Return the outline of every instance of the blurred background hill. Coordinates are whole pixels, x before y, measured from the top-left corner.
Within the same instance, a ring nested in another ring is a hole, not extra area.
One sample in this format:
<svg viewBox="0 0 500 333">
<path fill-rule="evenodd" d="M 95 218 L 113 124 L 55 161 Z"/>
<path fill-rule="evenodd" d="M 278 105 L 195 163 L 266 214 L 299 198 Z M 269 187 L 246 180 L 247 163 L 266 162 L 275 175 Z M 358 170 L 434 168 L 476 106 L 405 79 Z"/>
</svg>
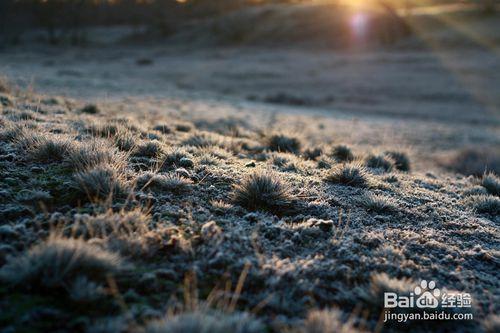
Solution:
<svg viewBox="0 0 500 333">
<path fill-rule="evenodd" d="M 464 0 L 460 1 L 442 0 L 3 0 L 0 4 L 0 44 L 6 46 L 35 40 L 42 43 L 72 45 L 86 45 L 104 39 L 92 33 L 97 27 L 127 27 L 117 40 L 121 42 L 151 42 L 166 41 L 173 43 L 210 45 L 255 44 L 271 46 L 282 46 L 301 45 L 327 47 L 342 47 L 355 45 L 393 45 L 416 35 L 433 34 L 446 28 L 453 22 L 458 22 L 472 33 L 481 35 L 491 44 L 498 45 L 498 37 L 494 34 L 500 30 L 500 23 L 496 14 L 499 4 L 498 0 Z"/>
</svg>

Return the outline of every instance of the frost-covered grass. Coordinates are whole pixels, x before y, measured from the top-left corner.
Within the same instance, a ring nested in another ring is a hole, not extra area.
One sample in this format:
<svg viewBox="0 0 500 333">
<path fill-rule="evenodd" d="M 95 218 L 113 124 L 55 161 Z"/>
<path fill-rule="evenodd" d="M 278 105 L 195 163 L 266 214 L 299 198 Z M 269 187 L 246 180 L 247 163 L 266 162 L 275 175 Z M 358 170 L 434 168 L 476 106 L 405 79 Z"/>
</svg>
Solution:
<svg viewBox="0 0 500 333">
<path fill-rule="evenodd" d="M 278 134 L 264 124 L 259 128 L 229 119 L 231 131 L 210 119 L 192 119 L 180 113 L 156 113 L 140 109 L 129 111 L 119 103 L 114 113 L 112 107 L 35 96 L 9 95 L 13 105 L 0 110 L 0 240 L 0 300 L 0 323 L 11 330 L 116 332 L 125 331 L 162 332 L 352 332 L 377 330 L 383 292 L 389 289 L 407 293 L 415 280 L 432 279 L 440 287 L 472 294 L 475 317 L 472 322 L 429 326 L 393 324 L 383 328 L 388 331 L 466 330 L 470 331 L 493 330 L 499 308 L 498 271 L 495 263 L 499 221 L 498 176 L 491 171 L 478 178 L 418 171 L 413 166 L 421 162 L 394 147 L 352 146 L 345 140 L 311 140 L 318 128 L 302 117 L 300 136 Z"/>
</svg>

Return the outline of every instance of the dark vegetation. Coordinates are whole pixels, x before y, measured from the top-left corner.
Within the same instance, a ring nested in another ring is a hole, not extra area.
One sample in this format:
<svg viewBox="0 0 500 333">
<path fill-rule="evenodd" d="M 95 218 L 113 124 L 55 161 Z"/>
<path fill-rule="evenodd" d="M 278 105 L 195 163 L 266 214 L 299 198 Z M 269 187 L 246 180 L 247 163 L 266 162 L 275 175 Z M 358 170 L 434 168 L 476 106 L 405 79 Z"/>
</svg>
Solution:
<svg viewBox="0 0 500 333">
<path fill-rule="evenodd" d="M 45 40 L 51 44 L 69 43 L 81 45 L 87 42 L 86 27 L 125 25 L 136 27 L 147 27 L 148 39 L 168 37 L 184 30 L 195 22 L 199 24 L 203 21 L 209 22 L 206 29 L 222 43 L 236 43 L 251 42 L 268 43 L 274 41 L 260 36 L 259 29 L 253 23 L 258 18 L 264 27 L 266 20 L 280 20 L 280 12 L 284 9 L 272 6 L 287 3 L 305 3 L 309 1 L 277 0 L 256 1 L 248 0 L 188 0 L 183 2 L 174 0 L 153 0 L 149 1 L 133 0 L 102 1 L 82 0 L 2 0 L 0 4 L 0 43 L 4 44 L 21 42 L 24 33 L 34 29 L 45 30 Z M 423 2 L 384 0 L 371 1 L 377 13 L 369 14 L 370 34 L 367 38 L 383 44 L 390 44 L 412 33 L 411 25 L 405 16 L 398 10 L 419 5 L 449 3 L 454 1 L 438 0 Z M 347 21 L 351 13 L 333 0 L 327 7 L 308 12 L 318 18 L 318 27 L 314 28 L 317 36 L 323 36 L 322 30 L 338 32 L 335 44 L 344 45 L 348 36 L 346 29 Z M 485 13 L 494 13 L 497 0 L 469 0 L 474 3 Z M 259 7 L 263 8 L 248 16 L 238 14 L 239 10 Z M 295 38 L 309 39 L 307 28 L 303 31 L 294 31 Z M 139 65 L 151 65 L 150 59 L 137 59 Z M 306 12 L 302 19 L 307 21 L 311 20 Z M 335 19 L 328 18 L 329 13 L 335 13 Z M 194 36 L 188 37 L 196 39 L 197 31 L 193 31 Z M 277 36 L 283 40 L 288 36 Z M 211 18 L 221 18 L 212 22 Z M 256 28 L 257 36 L 252 30 Z"/>
</svg>

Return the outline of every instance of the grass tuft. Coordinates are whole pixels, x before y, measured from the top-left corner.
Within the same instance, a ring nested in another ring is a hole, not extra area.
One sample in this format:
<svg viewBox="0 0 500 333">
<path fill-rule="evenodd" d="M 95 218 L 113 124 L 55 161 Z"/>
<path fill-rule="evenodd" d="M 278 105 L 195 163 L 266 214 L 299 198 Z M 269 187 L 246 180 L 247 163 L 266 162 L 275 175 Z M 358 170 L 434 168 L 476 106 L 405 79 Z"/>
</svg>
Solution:
<svg viewBox="0 0 500 333">
<path fill-rule="evenodd" d="M 354 333 L 361 332 L 354 328 L 352 323 L 348 321 L 346 323 L 343 319 L 344 316 L 342 314 L 339 310 L 314 310 L 309 312 L 306 319 L 302 330 L 299 331 L 302 333 L 347 333 Z"/>
<path fill-rule="evenodd" d="M 55 136 L 50 136 L 46 134 L 34 134 L 25 132 L 17 141 L 18 145 L 25 151 L 29 160 L 45 163 L 56 162 L 60 162 L 64 160 L 67 155 L 71 152 L 72 142 L 68 139 Z"/>
<path fill-rule="evenodd" d="M 354 160 L 354 154 L 353 154 L 351 149 L 348 147 L 344 145 L 338 145 L 333 148 L 332 153 L 332 157 L 336 160 L 340 162 L 350 162 Z"/>
<path fill-rule="evenodd" d="M 496 196 L 500 196 L 500 178 L 496 175 L 492 173 L 485 173 L 482 178 L 481 180 L 481 184 L 488 192 L 489 193 Z"/>
<path fill-rule="evenodd" d="M 154 125 L 153 130 L 154 130 L 158 131 L 164 134 L 169 134 L 173 131 L 172 130 L 169 125 L 164 124 L 160 124 L 155 126 Z"/>
<path fill-rule="evenodd" d="M 8 94 L 12 92 L 12 85 L 10 81 L 4 76 L 0 76 L 0 93 L 3 93 Z"/>
<path fill-rule="evenodd" d="M 191 188 L 192 182 L 191 180 L 177 175 L 164 175 L 147 172 L 140 175 L 137 179 L 137 187 L 140 189 L 149 189 L 155 192 L 160 192 L 165 191 L 179 194 L 186 192 Z"/>
<path fill-rule="evenodd" d="M 98 114 L 102 111 L 100 109 L 97 105 L 93 104 L 86 104 L 81 110 L 82 113 L 91 114 Z"/>
<path fill-rule="evenodd" d="M 300 152 L 301 142 L 297 137 L 293 137 L 282 134 L 274 134 L 267 138 L 266 143 L 268 149 L 272 151 L 283 152 L 287 152 L 296 154 Z"/>
<path fill-rule="evenodd" d="M 394 161 L 391 157 L 384 155 L 375 155 L 371 154 L 365 159 L 365 163 L 367 167 L 377 169 L 381 169 L 387 172 L 392 171 L 395 166 L 395 162 Z"/>
<path fill-rule="evenodd" d="M 488 214 L 495 216 L 500 214 L 500 198 L 488 195 L 476 195 L 468 198 L 467 202 L 477 213 Z"/>
<path fill-rule="evenodd" d="M 162 155 L 164 152 L 162 144 L 159 141 L 155 140 L 151 140 L 153 141 L 148 141 L 141 143 L 137 145 L 133 152 L 134 157 L 135 156 L 152 158 L 156 158 Z"/>
<path fill-rule="evenodd" d="M 91 280 L 102 280 L 109 274 L 116 274 L 124 267 L 121 258 L 117 255 L 106 251 L 95 246 L 90 245 L 82 240 L 60 238 L 51 236 L 47 241 L 35 246 L 23 254 L 17 257 L 10 258 L 6 265 L 0 271 L 0 279 L 8 284 L 34 288 L 38 287 L 47 288 L 54 288 L 63 287 L 78 277 L 84 276 Z"/>
<path fill-rule="evenodd" d="M 393 212 L 397 210 L 397 204 L 395 200 L 389 197 L 383 195 L 375 194 L 366 194 L 361 200 L 361 204 L 367 209 L 379 213 Z"/>
<path fill-rule="evenodd" d="M 398 170 L 407 172 L 411 170 L 411 165 L 410 160 L 407 154 L 403 152 L 395 151 L 389 151 L 385 152 L 385 155 L 391 158 L 394 162 L 394 167 Z"/>
<path fill-rule="evenodd" d="M 184 149 L 175 148 L 171 148 L 165 153 L 165 157 L 163 161 L 162 167 L 163 169 L 173 167 L 181 167 L 190 168 L 193 166 L 191 161 L 191 163 L 187 162 L 191 160 L 192 156 Z"/>
<path fill-rule="evenodd" d="M 90 141 L 78 143 L 74 149 L 67 155 L 67 161 L 72 168 L 78 171 L 84 171 L 103 164 L 112 166 L 118 169 L 124 168 L 126 161 L 124 153 L 117 152 L 117 149 L 109 145 L 104 140 L 92 140 Z"/>
<path fill-rule="evenodd" d="M 119 175 L 117 170 L 108 166 L 102 165 L 92 169 L 77 173 L 74 177 L 73 188 L 78 192 L 87 196 L 91 201 L 96 200 L 103 200 L 113 198 L 113 197 L 120 198 L 126 197 L 130 192 L 130 190 L 124 181 Z"/>
<path fill-rule="evenodd" d="M 335 165 L 330 171 L 326 179 L 328 181 L 333 183 L 342 184 L 354 187 L 369 187 L 369 177 L 365 167 L 359 164 L 355 163 L 348 163 L 350 164 Z"/>
<path fill-rule="evenodd" d="M 289 208 L 293 198 L 290 192 L 288 185 L 281 180 L 277 174 L 270 172 L 264 172 L 260 171 L 252 174 L 245 179 L 240 184 L 235 187 L 233 197 L 233 201 L 238 204 L 251 210 L 260 210 L 269 211 L 275 213 L 279 213 Z"/>
<path fill-rule="evenodd" d="M 205 148 L 210 147 L 215 145 L 219 142 L 213 134 L 205 133 L 197 133 L 199 134 L 194 134 L 182 142 L 183 145 L 187 146 L 191 146 L 199 148 Z"/>
<path fill-rule="evenodd" d="M 440 162 L 445 168 L 466 175 L 482 176 L 485 172 L 490 171 L 500 175 L 500 156 L 494 148 L 482 147 L 469 147 L 458 151 L 455 155 L 448 159 Z"/>
</svg>

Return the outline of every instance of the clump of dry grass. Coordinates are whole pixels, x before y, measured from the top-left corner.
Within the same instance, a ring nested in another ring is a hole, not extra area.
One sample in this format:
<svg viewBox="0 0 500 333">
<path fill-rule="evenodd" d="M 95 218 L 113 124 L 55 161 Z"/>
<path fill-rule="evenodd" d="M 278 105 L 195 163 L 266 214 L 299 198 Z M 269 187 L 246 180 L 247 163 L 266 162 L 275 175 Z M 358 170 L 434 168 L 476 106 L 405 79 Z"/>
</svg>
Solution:
<svg viewBox="0 0 500 333">
<path fill-rule="evenodd" d="M 189 132 L 193 129 L 193 125 L 188 123 L 177 123 L 175 126 L 176 131 L 183 132 Z"/>
<path fill-rule="evenodd" d="M 354 160 L 354 155 L 349 147 L 344 145 L 339 145 L 334 147 L 331 154 L 334 159 L 340 162 L 350 162 Z"/>
<path fill-rule="evenodd" d="M 336 165 L 330 170 L 328 176 L 327 174 L 326 180 L 333 183 L 342 184 L 355 187 L 368 187 L 370 182 L 368 173 L 365 168 L 361 165 L 357 163 L 350 163 L 348 164 Z"/>
<path fill-rule="evenodd" d="M 91 201 L 98 200 L 102 200 L 114 198 L 122 198 L 130 194 L 130 189 L 117 170 L 112 167 L 104 165 L 99 166 L 85 171 L 78 172 L 74 177 L 73 188 L 78 192 L 87 196 Z"/>
<path fill-rule="evenodd" d="M 468 198 L 467 201 L 468 203 L 477 213 L 488 214 L 495 216 L 500 214 L 500 198 L 489 195 L 475 195 Z"/>
<path fill-rule="evenodd" d="M 374 313 L 380 313 L 384 306 L 384 292 L 393 292 L 403 296 L 409 296 L 410 292 L 413 292 L 414 282 L 409 279 L 401 279 L 391 278 L 387 273 L 376 273 L 371 276 L 370 283 L 364 290 L 360 290 L 361 296 L 367 304 L 373 308 Z"/>
<path fill-rule="evenodd" d="M 124 153 L 118 152 L 116 148 L 110 146 L 106 141 L 100 140 L 89 140 L 91 141 L 80 142 L 76 144 L 74 149 L 69 153 L 66 159 L 69 165 L 74 169 L 78 171 L 84 171 L 102 164 L 113 166 L 116 169 L 123 169 L 126 164 L 126 156 Z"/>
<path fill-rule="evenodd" d="M 80 215 L 76 222 L 78 227 L 74 228 L 75 232 L 83 237 L 90 238 L 92 242 L 125 256 L 143 260 L 147 258 L 151 258 L 160 252 L 164 255 L 167 251 L 170 253 L 187 253 L 191 251 L 191 244 L 189 240 L 184 237 L 184 233 L 179 228 L 165 224 L 159 225 L 152 221 L 151 216 L 141 209 L 135 209 L 131 211 L 123 210 L 115 213 L 111 209 L 104 213 L 96 216 Z"/>
<path fill-rule="evenodd" d="M 288 185 L 280 179 L 279 175 L 271 172 L 265 172 L 261 171 L 252 174 L 235 187 L 233 195 L 233 201 L 238 204 L 251 210 L 263 210 L 275 213 L 283 212 L 288 209 L 293 199 Z"/>
<path fill-rule="evenodd" d="M 353 323 L 344 320 L 342 313 L 338 310 L 314 310 L 309 312 L 305 321 L 302 329 L 297 331 L 303 333 L 354 333 L 361 332 L 353 326 Z"/>
<path fill-rule="evenodd" d="M 317 148 L 307 148 L 303 153 L 304 158 L 310 160 L 316 160 L 322 155 L 323 151 L 321 148 L 315 147 Z"/>
<path fill-rule="evenodd" d="M 192 182 L 191 180 L 174 174 L 165 175 L 152 173 L 153 172 L 147 172 L 140 175 L 137 179 L 137 187 L 140 189 L 151 189 L 152 191 L 159 192 L 165 191 L 179 194 L 186 192 L 191 188 Z"/>
<path fill-rule="evenodd" d="M 92 135 L 92 136 L 106 138 L 111 138 L 113 137 L 122 131 L 128 130 L 119 123 L 115 121 L 111 121 L 113 122 L 99 123 L 92 124 L 87 128 L 86 132 Z"/>
<path fill-rule="evenodd" d="M 500 175 L 500 157 L 495 148 L 481 147 L 468 147 L 457 152 L 451 157 L 441 161 L 440 162 L 444 167 L 450 170 L 466 175 L 482 176 L 485 172 L 489 171 Z"/>
<path fill-rule="evenodd" d="M 89 238 L 105 238 L 111 235 L 119 236 L 124 235 L 131 235 L 136 232 L 143 234 L 149 230 L 150 216 L 138 209 L 130 211 L 122 211 L 115 213 L 110 210 L 105 213 L 94 216 L 82 216 L 78 219 L 79 229 L 78 229 L 83 236 Z"/>
<path fill-rule="evenodd" d="M 84 276 L 92 280 L 102 280 L 109 274 L 116 274 L 124 267 L 121 258 L 117 255 L 97 247 L 90 245 L 82 240 L 76 239 L 67 239 L 52 236 L 46 241 L 32 248 L 20 256 L 11 258 L 8 262 L 0 271 L 0 279 L 6 283 L 17 286 L 34 288 L 38 287 L 45 288 L 56 288 L 65 286 L 79 276 Z"/>
<path fill-rule="evenodd" d="M 266 145 L 270 151 L 287 152 L 296 154 L 300 152 L 302 144 L 299 138 L 282 134 L 276 134 L 269 136 L 266 140 Z"/>
<path fill-rule="evenodd" d="M 12 122 L 7 122 L 7 123 L 0 131 L 0 141 L 5 142 L 14 142 L 27 133 L 27 131 L 25 127 L 18 124 L 16 124 Z"/>
<path fill-rule="evenodd" d="M 0 93 L 3 93 L 8 94 L 12 92 L 12 85 L 10 81 L 4 76 L 0 76 Z"/>
<path fill-rule="evenodd" d="M 486 173 L 483 175 L 480 183 L 488 192 L 489 193 L 493 195 L 500 196 L 500 178 L 496 175 L 495 174 L 490 172 L 491 173 Z"/>
<path fill-rule="evenodd" d="M 169 333 L 192 332 L 229 333 L 227 332 L 248 333 L 259 333 L 265 331 L 263 324 L 246 313 L 225 313 L 212 311 L 214 312 L 199 312 L 185 313 L 173 316 L 169 316 L 163 320 L 150 322 L 145 329 L 145 333 Z"/>
<path fill-rule="evenodd" d="M 40 133 L 24 132 L 17 140 L 17 144 L 26 152 L 28 159 L 43 163 L 60 162 L 64 160 L 67 155 L 71 153 L 72 147 L 72 143 L 69 139 L 58 136 L 50 136 L 47 134 Z"/>
<path fill-rule="evenodd" d="M 105 289 L 99 284 L 91 280 L 84 276 L 79 276 L 73 281 L 69 287 L 68 294 L 69 292 L 69 298 L 74 302 L 85 304 L 89 304 L 98 300 L 106 295 Z"/>
<path fill-rule="evenodd" d="M 141 143 L 137 145 L 133 152 L 133 155 L 136 156 L 142 157 L 155 158 L 160 157 L 164 152 L 163 146 L 160 142 L 156 140 L 151 140 L 153 141 L 146 141 Z"/>
<path fill-rule="evenodd" d="M 191 146 L 199 148 L 205 148 L 213 146 L 218 144 L 219 142 L 218 138 L 214 135 L 212 133 L 200 132 L 201 133 L 194 134 L 192 135 L 188 138 L 183 141 L 182 142 L 183 145 L 187 146 Z"/>
<path fill-rule="evenodd" d="M 363 196 L 363 197 L 360 201 L 363 206 L 367 209 L 379 213 L 392 212 L 397 210 L 397 204 L 395 200 L 389 197 L 383 195 L 377 194 L 368 194 Z"/>
<path fill-rule="evenodd" d="M 161 124 L 154 126 L 153 129 L 154 130 L 158 131 L 164 134 L 170 134 L 172 131 L 170 127 L 166 124 Z"/>
<path fill-rule="evenodd" d="M 101 111 L 99 107 L 95 104 L 86 104 L 80 111 L 80 112 L 88 114 L 97 114 L 101 113 Z"/>
<path fill-rule="evenodd" d="M 185 149 L 175 148 L 170 148 L 165 152 L 164 156 L 165 156 L 163 161 L 162 168 L 177 167 L 182 167 L 189 168 L 193 167 L 192 162 L 192 156 Z M 187 162 L 191 160 L 191 163 Z"/>
<path fill-rule="evenodd" d="M 379 169 L 381 169 L 387 172 L 392 171 L 395 165 L 394 161 L 391 157 L 384 155 L 375 155 L 371 154 L 366 157 L 365 162 L 366 166 L 370 168 Z"/>
<path fill-rule="evenodd" d="M 394 161 L 394 167 L 398 170 L 407 172 L 411 170 L 411 165 L 410 160 L 407 154 L 403 152 L 397 151 L 388 151 L 384 154 L 388 156 Z"/>
<path fill-rule="evenodd" d="M 120 130 L 114 137 L 114 145 L 119 149 L 127 152 L 131 151 L 137 146 L 138 136 L 131 131 L 129 130 Z"/>
</svg>

